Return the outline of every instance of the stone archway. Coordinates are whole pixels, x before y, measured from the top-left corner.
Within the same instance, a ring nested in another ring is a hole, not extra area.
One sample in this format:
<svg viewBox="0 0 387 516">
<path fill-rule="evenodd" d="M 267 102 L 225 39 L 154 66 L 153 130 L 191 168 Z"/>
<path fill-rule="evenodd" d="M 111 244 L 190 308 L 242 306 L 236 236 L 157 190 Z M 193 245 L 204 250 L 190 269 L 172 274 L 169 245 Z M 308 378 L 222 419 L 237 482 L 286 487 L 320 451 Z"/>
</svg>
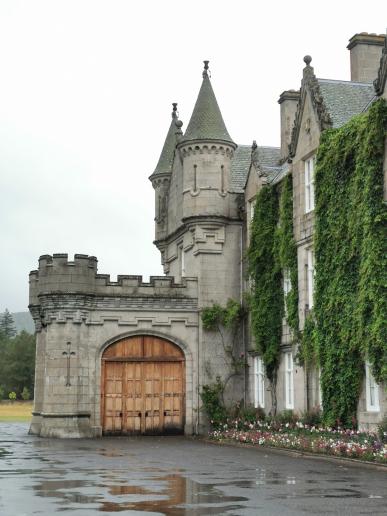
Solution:
<svg viewBox="0 0 387 516">
<path fill-rule="evenodd" d="M 105 349 L 102 355 L 101 374 L 101 411 L 102 431 L 104 435 L 113 434 L 121 435 L 130 434 L 160 434 L 183 433 L 185 420 L 185 358 L 183 352 L 178 346 L 163 338 L 149 335 L 137 335 L 119 340 Z"/>
</svg>

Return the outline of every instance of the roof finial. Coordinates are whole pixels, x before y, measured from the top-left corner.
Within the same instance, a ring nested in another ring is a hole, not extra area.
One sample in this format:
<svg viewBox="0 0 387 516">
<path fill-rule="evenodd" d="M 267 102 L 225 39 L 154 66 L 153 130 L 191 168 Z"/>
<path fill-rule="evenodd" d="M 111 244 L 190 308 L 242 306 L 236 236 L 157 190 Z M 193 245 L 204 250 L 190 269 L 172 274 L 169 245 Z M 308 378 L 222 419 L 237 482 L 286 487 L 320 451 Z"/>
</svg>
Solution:
<svg viewBox="0 0 387 516">
<path fill-rule="evenodd" d="M 203 75 L 202 73 L 203 77 L 203 78 L 208 77 L 209 61 L 210 60 L 206 60 L 202 61 L 204 62 L 204 66 Z"/>
<path fill-rule="evenodd" d="M 172 117 L 173 118 L 177 118 L 178 114 L 177 116 L 177 107 L 178 103 L 174 102 L 176 103 L 172 103 L 173 108 Z"/>
<path fill-rule="evenodd" d="M 307 56 L 304 56 L 303 60 L 307 66 L 309 66 L 312 60 L 312 57 L 309 55 L 305 55 Z"/>
</svg>

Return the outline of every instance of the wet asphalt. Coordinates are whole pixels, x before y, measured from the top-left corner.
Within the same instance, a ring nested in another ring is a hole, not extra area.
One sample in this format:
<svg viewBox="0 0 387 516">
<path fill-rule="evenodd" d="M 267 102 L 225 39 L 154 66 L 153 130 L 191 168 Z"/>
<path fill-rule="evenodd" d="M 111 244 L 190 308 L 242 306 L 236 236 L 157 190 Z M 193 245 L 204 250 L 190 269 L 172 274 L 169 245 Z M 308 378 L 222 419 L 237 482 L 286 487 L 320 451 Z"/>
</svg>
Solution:
<svg viewBox="0 0 387 516">
<path fill-rule="evenodd" d="M 89 440 L 61 440 L 40 438 L 28 435 L 28 424 L 0 423 L 0 516 L 12 516 L 69 514 L 73 516 L 85 516 L 102 514 L 191 516 L 202 515 L 298 515 L 302 514 L 351 515 L 356 514 L 387 515 L 387 471 L 346 463 L 292 456 L 267 450 L 228 446 L 220 446 L 182 437 L 120 437 Z"/>
</svg>

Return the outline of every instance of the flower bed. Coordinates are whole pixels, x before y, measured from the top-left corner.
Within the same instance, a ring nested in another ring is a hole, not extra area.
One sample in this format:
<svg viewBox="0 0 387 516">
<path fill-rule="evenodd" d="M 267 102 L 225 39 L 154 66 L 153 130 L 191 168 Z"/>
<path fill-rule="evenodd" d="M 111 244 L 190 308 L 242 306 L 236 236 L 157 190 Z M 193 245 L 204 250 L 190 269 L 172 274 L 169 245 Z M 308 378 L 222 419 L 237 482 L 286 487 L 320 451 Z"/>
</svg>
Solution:
<svg viewBox="0 0 387 516">
<path fill-rule="evenodd" d="M 248 422 L 238 419 L 230 421 L 209 433 L 210 439 L 218 441 L 224 440 L 263 446 L 268 446 L 350 458 L 387 464 L 387 444 L 380 439 L 377 434 L 339 428 L 338 429 L 311 426 L 298 421 L 294 423 L 283 423 L 263 421 Z"/>
</svg>

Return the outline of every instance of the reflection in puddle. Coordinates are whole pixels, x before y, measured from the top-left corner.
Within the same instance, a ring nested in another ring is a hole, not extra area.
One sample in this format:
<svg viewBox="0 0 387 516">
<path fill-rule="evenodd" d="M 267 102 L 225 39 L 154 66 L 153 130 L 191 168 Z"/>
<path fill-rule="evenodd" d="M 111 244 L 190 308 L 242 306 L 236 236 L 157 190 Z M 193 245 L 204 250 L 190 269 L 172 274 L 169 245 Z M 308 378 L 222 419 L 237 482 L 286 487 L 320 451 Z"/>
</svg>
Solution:
<svg viewBox="0 0 387 516">
<path fill-rule="evenodd" d="M 142 485 L 99 485 L 101 496 L 87 495 L 80 492 L 82 488 L 93 487 L 93 483 L 83 480 L 66 480 L 44 481 L 33 488 L 39 496 L 62 499 L 66 504 L 72 503 L 79 504 L 93 504 L 98 511 L 105 512 L 118 512 L 131 510 L 161 513 L 165 515 L 174 516 L 189 513 L 189 509 L 194 509 L 196 515 L 219 514 L 229 511 L 234 511 L 244 507 L 236 503 L 249 501 L 247 497 L 226 495 L 213 484 L 202 484 L 176 474 L 149 478 L 140 481 Z M 107 496 L 103 496 L 103 488 L 108 490 Z M 146 483 L 152 483 L 147 488 Z"/>
<path fill-rule="evenodd" d="M 227 496 L 213 485 L 201 484 L 190 479 L 177 475 L 169 475 L 153 479 L 166 484 L 165 488 L 158 492 L 139 486 L 113 486 L 109 488 L 109 493 L 117 495 L 144 495 L 148 498 L 140 501 L 112 502 L 103 502 L 99 510 L 106 512 L 110 511 L 115 512 L 130 510 L 157 512 L 171 516 L 177 516 L 182 514 L 182 510 L 195 507 L 195 515 L 220 514 L 226 511 L 241 509 L 244 506 L 238 505 L 228 505 L 232 503 L 249 501 L 247 498 L 239 496 Z M 160 494 L 164 495 L 160 500 Z"/>
<path fill-rule="evenodd" d="M 289 509 L 292 514 L 320 514 L 321 499 L 325 499 L 335 514 L 340 514 L 340 508 L 357 515 L 361 509 L 366 514 L 385 514 L 385 483 L 376 472 L 370 481 L 369 473 L 328 464 L 320 467 L 292 459 L 271 457 L 269 462 L 262 453 L 241 455 L 240 451 L 208 449 L 199 444 L 181 440 L 164 440 L 162 446 L 154 439 L 140 440 L 82 441 L 78 443 L 30 438 L 26 443 L 23 427 L 18 431 L 22 437 L 19 441 L 13 441 L 15 432 L 13 427 L 8 429 L 9 441 L 0 441 L 0 514 L 38 514 L 50 516 L 64 512 L 73 514 L 154 514 L 170 516 L 191 516 L 257 514 L 286 514 Z"/>
</svg>

